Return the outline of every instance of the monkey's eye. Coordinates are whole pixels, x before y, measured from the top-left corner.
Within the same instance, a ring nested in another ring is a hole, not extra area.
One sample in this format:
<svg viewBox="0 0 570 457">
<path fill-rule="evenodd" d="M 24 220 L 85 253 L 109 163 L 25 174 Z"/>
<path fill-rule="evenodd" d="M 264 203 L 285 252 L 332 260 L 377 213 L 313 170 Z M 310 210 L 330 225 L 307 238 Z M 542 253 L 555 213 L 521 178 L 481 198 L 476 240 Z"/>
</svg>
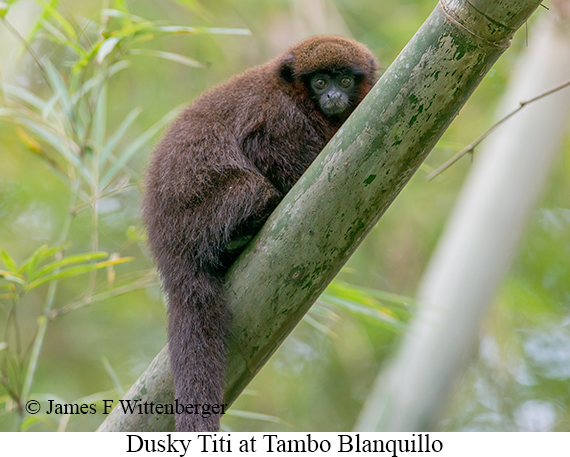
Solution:
<svg viewBox="0 0 570 457">
<path fill-rule="evenodd" d="M 350 78 L 351 77 L 345 76 L 340 80 L 340 85 L 345 88 L 350 86 L 352 82 L 352 79 Z"/>
<path fill-rule="evenodd" d="M 320 78 L 319 78 L 314 81 L 315 86 L 320 89 L 324 88 L 326 86 L 326 82 L 324 79 Z"/>
</svg>

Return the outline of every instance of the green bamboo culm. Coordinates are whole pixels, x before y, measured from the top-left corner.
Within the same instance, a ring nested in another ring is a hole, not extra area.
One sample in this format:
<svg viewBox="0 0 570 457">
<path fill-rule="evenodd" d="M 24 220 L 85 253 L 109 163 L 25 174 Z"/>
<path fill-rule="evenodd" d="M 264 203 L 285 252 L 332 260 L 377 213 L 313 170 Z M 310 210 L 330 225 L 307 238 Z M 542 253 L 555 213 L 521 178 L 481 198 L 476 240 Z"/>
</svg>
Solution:
<svg viewBox="0 0 570 457">
<path fill-rule="evenodd" d="M 229 272 L 227 280 L 227 295 L 233 311 L 232 334 L 229 343 L 226 394 L 226 403 L 231 404 L 298 323 L 409 180 L 496 60 L 507 48 L 513 35 L 540 4 L 541 0 L 441 0 L 426 21 L 369 94 L 281 203 Z M 127 393 L 125 399 L 171 403 L 174 396 L 166 353 L 164 349 Z M 174 418 L 167 415 L 124 414 L 121 408 L 116 408 L 100 426 L 99 431 L 166 431 L 174 429 Z"/>
</svg>

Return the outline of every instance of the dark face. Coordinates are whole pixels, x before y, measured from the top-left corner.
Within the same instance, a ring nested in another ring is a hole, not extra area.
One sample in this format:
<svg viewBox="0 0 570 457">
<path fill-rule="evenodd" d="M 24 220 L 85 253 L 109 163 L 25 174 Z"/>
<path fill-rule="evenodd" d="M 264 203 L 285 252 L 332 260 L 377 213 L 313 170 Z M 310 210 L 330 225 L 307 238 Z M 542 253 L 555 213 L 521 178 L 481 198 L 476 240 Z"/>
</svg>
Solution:
<svg viewBox="0 0 570 457">
<path fill-rule="evenodd" d="M 310 88 L 322 112 L 328 116 L 336 116 L 348 113 L 348 109 L 351 104 L 356 87 L 355 75 L 350 72 L 346 71 L 341 73 L 316 73 L 310 79 Z"/>
</svg>

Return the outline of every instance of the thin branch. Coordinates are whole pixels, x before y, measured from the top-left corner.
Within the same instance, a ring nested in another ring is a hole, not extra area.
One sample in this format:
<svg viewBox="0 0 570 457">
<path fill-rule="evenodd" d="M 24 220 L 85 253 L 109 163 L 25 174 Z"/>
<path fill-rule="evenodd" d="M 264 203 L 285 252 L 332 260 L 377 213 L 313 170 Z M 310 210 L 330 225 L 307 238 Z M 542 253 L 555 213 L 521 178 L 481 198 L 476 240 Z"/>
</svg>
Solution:
<svg viewBox="0 0 570 457">
<path fill-rule="evenodd" d="M 570 86 L 570 80 L 569 80 L 537 96 L 526 101 L 520 102 L 517 108 L 499 120 L 473 142 L 460 151 L 426 177 L 428 181 L 436 177 L 449 168 L 462 157 L 468 154 L 472 154 L 477 146 L 484 140 L 497 128 L 520 111 L 526 106 L 558 91 Z"/>
<path fill-rule="evenodd" d="M 42 315 L 43 319 L 39 320 L 37 331 L 33 343 L 26 371 L 26 375 L 22 390 L 21 398 L 24 403 L 28 400 L 35 377 L 46 334 L 47 328 L 50 321 L 49 316 L 55 303 L 57 289 L 59 281 L 55 280 L 50 282 L 47 294 L 45 300 Z M 81 182 L 81 169 L 73 185 L 72 192 L 70 197 L 69 208 L 66 215 L 61 232 L 59 245 L 63 245 L 69 234 L 72 222 L 75 216 L 72 211 L 75 205 L 80 192 Z"/>
<path fill-rule="evenodd" d="M 85 208 L 90 207 L 96 202 L 104 198 L 107 198 L 113 195 L 124 191 L 129 188 L 135 186 L 130 182 L 130 178 L 128 176 L 124 176 L 118 183 L 116 188 L 111 190 L 107 192 L 102 192 L 97 195 L 90 196 L 88 200 L 76 206 L 73 210 L 74 214 L 77 214 L 84 210 Z"/>
<path fill-rule="evenodd" d="M 144 277 L 130 284 L 117 287 L 111 290 L 88 296 L 72 303 L 52 310 L 49 315 L 49 319 L 53 319 L 57 317 L 98 302 L 112 298 L 141 289 L 160 285 L 154 273 L 147 273 Z"/>
</svg>

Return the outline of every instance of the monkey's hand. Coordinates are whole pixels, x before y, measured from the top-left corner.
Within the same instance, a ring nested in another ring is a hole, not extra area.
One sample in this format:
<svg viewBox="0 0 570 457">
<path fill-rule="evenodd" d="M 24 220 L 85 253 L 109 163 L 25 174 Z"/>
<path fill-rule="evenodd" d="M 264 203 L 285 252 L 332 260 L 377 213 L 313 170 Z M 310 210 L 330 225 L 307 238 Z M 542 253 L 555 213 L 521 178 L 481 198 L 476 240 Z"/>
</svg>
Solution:
<svg viewBox="0 0 570 457">
<path fill-rule="evenodd" d="M 251 235 L 243 235 L 233 239 L 228 242 L 225 247 L 225 250 L 230 251 L 237 251 L 242 249 L 243 248 L 253 239 L 254 235 L 249 234 Z"/>
</svg>

